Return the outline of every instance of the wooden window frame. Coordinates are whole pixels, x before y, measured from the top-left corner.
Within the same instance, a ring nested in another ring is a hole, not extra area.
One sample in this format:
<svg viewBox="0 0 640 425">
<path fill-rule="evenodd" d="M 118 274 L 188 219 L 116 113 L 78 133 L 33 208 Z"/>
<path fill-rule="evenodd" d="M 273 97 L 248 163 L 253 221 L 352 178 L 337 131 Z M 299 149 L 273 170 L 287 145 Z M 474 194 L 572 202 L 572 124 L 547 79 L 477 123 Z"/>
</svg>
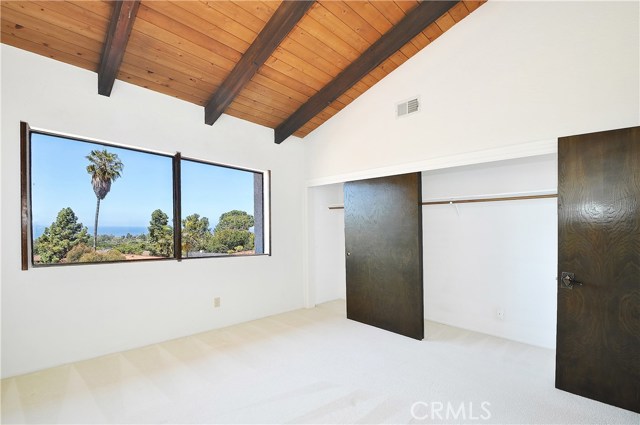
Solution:
<svg viewBox="0 0 640 425">
<path fill-rule="evenodd" d="M 20 164 L 21 168 L 20 172 L 21 198 L 21 270 L 28 270 L 30 262 L 33 264 L 32 238 L 31 207 L 31 165 L 30 144 L 31 130 L 29 124 L 21 121 L 20 124 Z"/>
</svg>

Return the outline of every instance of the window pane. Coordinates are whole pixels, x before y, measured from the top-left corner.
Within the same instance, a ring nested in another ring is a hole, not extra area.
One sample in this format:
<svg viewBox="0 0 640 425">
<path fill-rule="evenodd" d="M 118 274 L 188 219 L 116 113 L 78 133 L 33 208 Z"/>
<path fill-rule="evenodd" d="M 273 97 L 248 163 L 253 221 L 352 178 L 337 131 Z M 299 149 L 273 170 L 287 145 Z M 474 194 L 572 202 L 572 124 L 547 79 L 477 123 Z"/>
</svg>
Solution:
<svg viewBox="0 0 640 425">
<path fill-rule="evenodd" d="M 31 136 L 31 208 L 34 264 L 67 264 L 71 263 L 155 259 L 173 257 L 173 221 L 172 157 L 33 132 Z"/>
<path fill-rule="evenodd" d="M 187 258 L 232 255 L 251 255 L 264 253 L 263 210 L 263 174 L 259 173 L 189 160 L 181 160 L 182 257 Z"/>
</svg>

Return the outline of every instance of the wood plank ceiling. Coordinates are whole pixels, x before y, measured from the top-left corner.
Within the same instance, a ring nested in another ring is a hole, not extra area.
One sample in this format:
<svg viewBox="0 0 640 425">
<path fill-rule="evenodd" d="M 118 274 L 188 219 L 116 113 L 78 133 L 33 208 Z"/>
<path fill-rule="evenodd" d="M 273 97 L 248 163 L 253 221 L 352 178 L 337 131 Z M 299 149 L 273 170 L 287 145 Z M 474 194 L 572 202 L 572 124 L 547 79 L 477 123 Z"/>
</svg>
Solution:
<svg viewBox="0 0 640 425">
<path fill-rule="evenodd" d="M 430 2 L 428 14 L 438 13 L 432 19 L 418 14 L 420 2 L 413 0 L 391 1 L 353 1 L 321 0 L 309 3 L 302 10 L 292 2 L 228 0 L 198 1 L 128 1 L 119 5 L 111 1 L 1 1 L 1 42 L 10 45 L 100 73 L 100 94 L 110 95 L 111 87 L 108 77 L 115 78 L 202 106 L 212 102 L 206 110 L 209 117 L 215 108 L 233 116 L 276 129 L 276 141 L 280 142 L 291 134 L 304 137 L 480 6 L 484 1 Z M 395 26 L 395 42 L 402 44 L 389 55 L 380 57 L 381 45 L 385 45 Z M 405 42 L 397 36 L 407 35 L 412 16 L 416 35 Z M 273 32 L 287 25 L 292 25 L 280 35 Z M 288 18 L 293 13 L 299 13 L 302 18 Z"/>
</svg>

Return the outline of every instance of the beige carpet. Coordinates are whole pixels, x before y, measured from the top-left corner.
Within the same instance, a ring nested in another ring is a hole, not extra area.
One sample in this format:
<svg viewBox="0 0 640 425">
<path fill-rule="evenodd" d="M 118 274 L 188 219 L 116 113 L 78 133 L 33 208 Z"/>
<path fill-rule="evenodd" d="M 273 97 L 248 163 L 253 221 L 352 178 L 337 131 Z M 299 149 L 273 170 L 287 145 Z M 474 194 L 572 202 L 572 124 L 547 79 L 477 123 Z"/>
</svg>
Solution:
<svg viewBox="0 0 640 425">
<path fill-rule="evenodd" d="M 640 424 L 640 415 L 554 389 L 554 351 L 428 322 L 426 323 L 427 340 L 416 341 L 344 319 L 344 301 L 336 301 L 308 310 L 300 310 L 168 342 L 59 367 L 2 381 L 2 423 L 375 423 L 477 423 Z"/>
</svg>

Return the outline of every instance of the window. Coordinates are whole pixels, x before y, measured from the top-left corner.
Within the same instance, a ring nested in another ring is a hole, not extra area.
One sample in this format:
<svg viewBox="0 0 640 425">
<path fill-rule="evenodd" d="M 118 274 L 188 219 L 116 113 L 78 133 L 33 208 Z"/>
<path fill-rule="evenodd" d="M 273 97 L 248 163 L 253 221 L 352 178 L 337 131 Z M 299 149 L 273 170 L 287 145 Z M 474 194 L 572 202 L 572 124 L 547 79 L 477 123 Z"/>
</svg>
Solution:
<svg viewBox="0 0 640 425">
<path fill-rule="evenodd" d="M 35 266 L 107 262 L 174 259 L 268 254 L 268 207 L 268 172 L 247 170 L 209 163 L 176 155 L 163 154 L 90 141 L 30 129 L 22 122 L 22 266 L 27 269 L 30 263 Z"/>
<path fill-rule="evenodd" d="M 264 177 L 263 173 L 222 166 L 189 159 L 181 159 L 181 166 L 182 256 L 186 258 L 208 256 L 233 255 L 250 255 L 264 253 L 263 188 Z"/>
</svg>

